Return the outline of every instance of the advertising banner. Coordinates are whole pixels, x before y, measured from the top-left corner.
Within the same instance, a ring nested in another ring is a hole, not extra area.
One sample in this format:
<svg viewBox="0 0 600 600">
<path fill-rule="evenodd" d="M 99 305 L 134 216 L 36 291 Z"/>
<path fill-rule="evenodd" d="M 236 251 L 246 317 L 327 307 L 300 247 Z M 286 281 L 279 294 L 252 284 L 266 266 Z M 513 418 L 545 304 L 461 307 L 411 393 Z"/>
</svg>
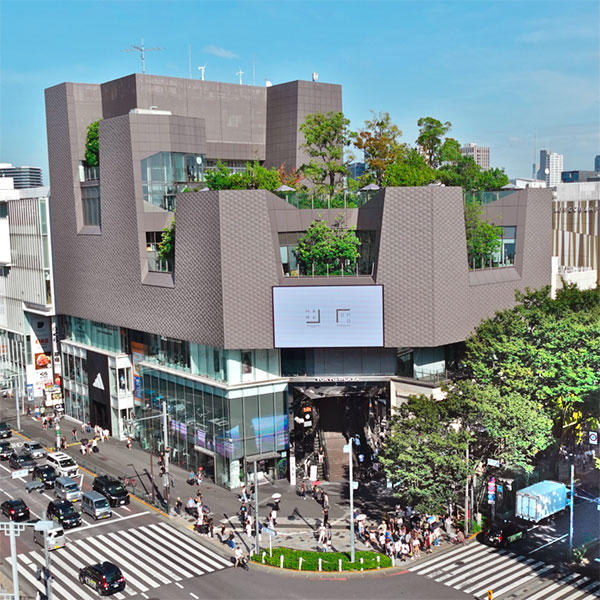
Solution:
<svg viewBox="0 0 600 600">
<path fill-rule="evenodd" d="M 384 343 L 383 312 L 383 287 L 379 285 L 345 286 L 305 286 L 273 287 L 274 344 L 276 348 L 372 347 L 382 347 Z"/>
</svg>

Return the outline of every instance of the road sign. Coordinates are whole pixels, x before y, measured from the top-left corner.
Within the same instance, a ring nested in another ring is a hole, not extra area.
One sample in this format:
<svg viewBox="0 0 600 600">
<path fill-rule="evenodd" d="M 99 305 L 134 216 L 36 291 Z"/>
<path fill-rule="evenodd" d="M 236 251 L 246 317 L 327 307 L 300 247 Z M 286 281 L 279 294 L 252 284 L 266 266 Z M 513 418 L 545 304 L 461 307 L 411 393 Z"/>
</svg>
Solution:
<svg viewBox="0 0 600 600">
<path fill-rule="evenodd" d="M 19 470 L 13 471 L 11 475 L 12 479 L 18 478 L 25 477 L 29 475 L 29 469 L 23 469 Z"/>
<path fill-rule="evenodd" d="M 276 536 L 277 534 L 275 530 L 265 526 L 263 526 L 261 532 L 266 534 L 267 535 L 272 536 Z"/>
<path fill-rule="evenodd" d="M 500 467 L 500 462 L 501 461 L 490 458 L 487 459 L 487 463 L 489 466 L 498 467 L 496 468 Z"/>
<path fill-rule="evenodd" d="M 592 445 L 598 445 L 598 432 L 594 431 L 590 431 L 589 434 L 589 444 Z"/>
<path fill-rule="evenodd" d="M 359 486 L 359 482 L 353 481 L 352 483 L 352 487 L 354 490 L 358 489 Z"/>
</svg>

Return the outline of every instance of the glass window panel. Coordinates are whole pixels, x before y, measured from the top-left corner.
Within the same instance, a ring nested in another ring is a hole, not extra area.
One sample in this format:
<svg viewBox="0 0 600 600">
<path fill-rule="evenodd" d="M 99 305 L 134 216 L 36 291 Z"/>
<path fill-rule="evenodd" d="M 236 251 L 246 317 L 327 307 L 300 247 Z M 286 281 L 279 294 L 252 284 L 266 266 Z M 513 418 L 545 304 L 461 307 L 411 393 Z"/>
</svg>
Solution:
<svg viewBox="0 0 600 600">
<path fill-rule="evenodd" d="M 246 454 L 249 455 L 255 454 L 260 452 L 259 438 L 260 434 L 259 407 L 258 396 L 253 395 L 244 397 L 244 430 L 243 437 L 245 438 L 246 446 Z"/>
</svg>

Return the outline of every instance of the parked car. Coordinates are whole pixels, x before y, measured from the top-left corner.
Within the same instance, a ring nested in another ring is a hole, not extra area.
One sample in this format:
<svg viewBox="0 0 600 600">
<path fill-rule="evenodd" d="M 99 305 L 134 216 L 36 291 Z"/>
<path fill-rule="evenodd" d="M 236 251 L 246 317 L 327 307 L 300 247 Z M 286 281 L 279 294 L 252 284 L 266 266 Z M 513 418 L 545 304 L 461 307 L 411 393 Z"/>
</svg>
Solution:
<svg viewBox="0 0 600 600">
<path fill-rule="evenodd" d="M 31 473 L 35 467 L 35 463 L 29 455 L 20 453 L 13 451 L 9 458 L 9 466 L 14 469 L 23 469 L 27 468 Z"/>
<path fill-rule="evenodd" d="M 43 482 L 45 488 L 49 489 L 54 488 L 56 480 L 58 476 L 55 470 L 49 465 L 36 465 L 33 470 L 32 475 L 32 481 L 39 480 Z"/>
<path fill-rule="evenodd" d="M 125 589 L 125 579 L 117 566 L 109 562 L 100 563 L 84 567 L 79 570 L 79 580 L 81 584 L 87 585 L 98 591 L 100 595 L 106 595 L 119 592 Z"/>
<path fill-rule="evenodd" d="M 12 436 L 12 431 L 9 425 L 5 422 L 0 422 L 0 438 L 7 438 Z"/>
<path fill-rule="evenodd" d="M 44 447 L 38 442 L 33 440 L 31 441 L 25 441 L 23 444 L 23 453 L 28 454 L 34 459 L 44 458 L 48 454 Z"/>
<path fill-rule="evenodd" d="M 73 503 L 65 500 L 55 500 L 48 503 L 47 514 L 48 519 L 52 519 L 62 524 L 65 529 L 75 527 L 82 524 L 81 516 L 74 506 Z"/>
<path fill-rule="evenodd" d="M 527 528 L 518 524 L 510 522 L 493 524 L 484 534 L 484 541 L 490 545 L 496 547 L 503 547 L 509 544 L 525 538 L 527 533 Z"/>
<path fill-rule="evenodd" d="M 75 477 L 78 473 L 78 465 L 70 456 L 63 452 L 58 451 L 47 454 L 47 464 L 53 467 L 60 476 L 69 477 Z"/>
<path fill-rule="evenodd" d="M 98 492 L 107 498 L 111 507 L 130 504 L 130 498 L 127 491 L 119 480 L 111 478 L 107 476 L 97 476 L 94 480 L 92 489 Z"/>
<path fill-rule="evenodd" d="M 10 442 L 6 441 L 0 441 L 0 460 L 7 460 L 11 457 L 10 456 L 14 451 L 13 447 L 11 446 Z"/>
<path fill-rule="evenodd" d="M 0 505 L 0 511 L 11 520 L 20 521 L 29 519 L 30 514 L 30 510 L 22 499 L 8 499 Z"/>
</svg>

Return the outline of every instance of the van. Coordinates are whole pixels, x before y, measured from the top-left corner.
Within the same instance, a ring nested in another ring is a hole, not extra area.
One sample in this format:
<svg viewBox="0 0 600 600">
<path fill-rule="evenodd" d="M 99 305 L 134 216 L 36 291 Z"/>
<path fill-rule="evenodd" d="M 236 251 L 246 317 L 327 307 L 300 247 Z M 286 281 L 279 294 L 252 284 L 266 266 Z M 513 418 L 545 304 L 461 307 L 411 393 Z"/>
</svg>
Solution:
<svg viewBox="0 0 600 600">
<path fill-rule="evenodd" d="M 47 536 L 48 550 L 54 550 L 66 546 L 66 539 L 63 528 L 59 523 L 53 522 L 53 528 L 47 531 Z M 34 542 L 44 547 L 44 537 L 45 532 L 34 530 Z"/>
<path fill-rule="evenodd" d="M 83 494 L 82 499 L 82 508 L 83 512 L 88 514 L 96 520 L 111 517 L 112 513 L 109 502 L 106 497 L 99 493 L 94 491 L 90 491 Z"/>
<path fill-rule="evenodd" d="M 72 479 L 68 477 L 58 477 L 55 481 L 55 497 L 73 502 L 81 500 L 81 491 L 77 483 Z"/>
<path fill-rule="evenodd" d="M 46 461 L 60 476 L 71 477 L 78 475 L 78 465 L 70 456 L 63 452 L 52 452 L 47 455 Z"/>
</svg>

